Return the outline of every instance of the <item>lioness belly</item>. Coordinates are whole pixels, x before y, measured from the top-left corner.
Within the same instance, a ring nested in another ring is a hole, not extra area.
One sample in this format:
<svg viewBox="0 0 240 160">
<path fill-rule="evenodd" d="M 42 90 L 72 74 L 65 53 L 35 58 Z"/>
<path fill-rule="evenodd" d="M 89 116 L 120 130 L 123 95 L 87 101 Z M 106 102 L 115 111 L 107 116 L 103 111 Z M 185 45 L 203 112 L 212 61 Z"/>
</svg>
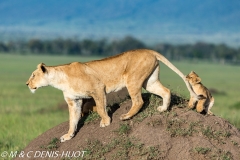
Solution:
<svg viewBox="0 0 240 160">
<path fill-rule="evenodd" d="M 120 90 L 125 87 L 125 83 L 123 82 L 119 82 L 121 83 L 117 83 L 110 86 L 106 86 L 106 93 L 115 92 L 119 91 Z"/>
</svg>

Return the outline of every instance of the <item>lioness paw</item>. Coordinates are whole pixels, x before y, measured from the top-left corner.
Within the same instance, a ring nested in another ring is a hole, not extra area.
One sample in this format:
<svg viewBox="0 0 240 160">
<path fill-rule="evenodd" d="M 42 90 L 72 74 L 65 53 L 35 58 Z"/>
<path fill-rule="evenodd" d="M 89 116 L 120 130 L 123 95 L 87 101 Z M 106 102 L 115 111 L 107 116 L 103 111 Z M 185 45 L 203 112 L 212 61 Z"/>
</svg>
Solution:
<svg viewBox="0 0 240 160">
<path fill-rule="evenodd" d="M 158 106 L 160 107 L 157 107 L 157 109 L 159 112 L 163 112 L 167 110 L 167 107 L 162 106 Z"/>
<path fill-rule="evenodd" d="M 120 116 L 120 120 L 126 120 L 130 118 L 131 118 L 131 116 L 127 114 L 123 114 Z"/>
<path fill-rule="evenodd" d="M 73 139 L 71 138 L 75 135 L 64 134 L 66 135 L 63 135 L 60 139 L 61 142 L 64 142 L 68 140 Z"/>
<path fill-rule="evenodd" d="M 100 127 L 105 127 L 110 125 L 110 117 L 107 118 L 103 119 L 102 119 L 100 123 Z"/>
</svg>

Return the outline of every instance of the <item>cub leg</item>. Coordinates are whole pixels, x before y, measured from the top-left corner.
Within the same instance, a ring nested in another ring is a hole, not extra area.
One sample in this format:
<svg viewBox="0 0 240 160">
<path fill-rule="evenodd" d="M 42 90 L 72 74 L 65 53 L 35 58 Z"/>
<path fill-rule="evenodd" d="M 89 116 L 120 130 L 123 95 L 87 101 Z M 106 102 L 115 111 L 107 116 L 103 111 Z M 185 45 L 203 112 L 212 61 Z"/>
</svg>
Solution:
<svg viewBox="0 0 240 160">
<path fill-rule="evenodd" d="M 197 102 L 194 97 L 191 97 L 188 104 L 188 108 L 192 109 L 196 106 L 196 102 Z"/>
<path fill-rule="evenodd" d="M 206 101 L 205 99 L 203 100 L 199 100 L 197 103 L 196 108 L 197 112 L 201 113 L 205 108 L 204 106 Z"/>
<path fill-rule="evenodd" d="M 77 99 L 73 100 L 69 98 L 65 98 L 66 101 L 68 105 L 69 111 L 69 129 L 68 133 L 64 135 L 60 138 L 61 142 L 64 142 L 71 139 L 74 135 L 75 131 L 76 131 L 78 122 L 81 116 L 81 111 L 82 101 L 81 99 L 75 100 Z"/>
<path fill-rule="evenodd" d="M 95 95 L 93 95 L 93 99 L 95 100 L 96 105 L 96 109 L 101 118 L 102 118 L 100 123 L 100 127 L 105 127 L 110 125 L 110 121 L 111 121 L 110 117 L 108 115 L 106 108 L 106 94 L 104 92 L 103 90 L 103 92 Z"/>
<path fill-rule="evenodd" d="M 167 110 L 170 104 L 171 98 L 171 94 L 169 89 L 163 86 L 160 82 L 158 78 L 159 76 L 159 67 L 157 67 L 154 71 L 144 83 L 143 87 L 148 91 L 159 96 L 163 98 L 163 105 L 158 107 L 158 111 L 163 112 Z"/>
<path fill-rule="evenodd" d="M 132 101 L 132 106 L 130 110 L 127 112 L 129 113 L 123 114 L 120 116 L 120 120 L 125 120 L 130 118 L 136 114 L 141 108 L 143 104 L 143 102 L 141 94 L 141 90 L 139 89 L 136 91 L 131 90 L 131 88 L 128 88 L 128 91 Z"/>
<path fill-rule="evenodd" d="M 210 103 L 207 109 L 207 114 L 212 115 L 214 115 L 210 110 L 212 107 L 214 103 L 214 98 L 212 97 L 210 101 Z"/>
</svg>

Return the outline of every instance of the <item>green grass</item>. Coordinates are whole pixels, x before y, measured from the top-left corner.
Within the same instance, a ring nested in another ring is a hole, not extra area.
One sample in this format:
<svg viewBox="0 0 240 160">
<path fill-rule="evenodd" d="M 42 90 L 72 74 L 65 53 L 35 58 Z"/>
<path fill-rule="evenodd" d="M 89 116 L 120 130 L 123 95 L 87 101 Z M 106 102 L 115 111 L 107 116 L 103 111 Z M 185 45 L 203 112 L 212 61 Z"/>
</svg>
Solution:
<svg viewBox="0 0 240 160">
<path fill-rule="evenodd" d="M 120 123 L 119 128 L 115 131 L 116 137 L 109 142 L 104 144 L 100 141 L 97 139 L 87 139 L 87 145 L 82 148 L 79 149 L 87 152 L 84 156 L 84 159 L 121 159 L 125 160 L 129 159 L 129 155 L 133 155 L 136 159 L 148 159 L 160 159 L 161 155 L 161 150 L 160 152 L 161 147 L 159 145 L 155 146 L 148 146 L 141 143 L 139 143 L 139 140 L 133 137 L 128 137 L 127 135 L 131 128 L 127 122 L 125 123 Z M 111 156 L 105 157 L 107 153 L 112 153 Z"/>
<path fill-rule="evenodd" d="M 100 57 L 78 57 L 52 56 L 12 55 L 0 54 L 0 121 L 1 125 L 0 134 L 0 154 L 4 151 L 20 151 L 33 139 L 45 131 L 63 122 L 68 120 L 68 111 L 59 108 L 58 104 L 64 101 L 62 92 L 56 89 L 49 87 L 38 89 L 34 95 L 28 89 L 25 84 L 31 73 L 41 61 L 48 65 L 52 65 L 63 64 L 75 61 L 87 61 L 93 59 L 97 59 Z M 239 72 L 240 66 L 235 66 L 195 62 L 173 62 L 184 74 L 188 74 L 192 70 L 196 71 L 202 79 L 204 85 L 209 88 L 213 88 L 218 91 L 212 95 L 215 97 L 215 103 L 212 110 L 216 115 L 226 119 L 239 128 L 240 128 L 240 116 L 238 115 L 240 108 L 239 104 L 240 90 L 239 80 L 240 76 Z M 184 83 L 176 74 L 165 66 L 161 64 L 161 68 L 160 79 L 163 85 L 175 92 L 188 98 L 188 92 Z"/>
<path fill-rule="evenodd" d="M 201 154 L 205 154 L 210 151 L 212 150 L 209 148 L 200 147 L 196 147 L 195 150 L 196 152 Z"/>
<path fill-rule="evenodd" d="M 55 138 L 57 137 L 54 138 L 50 141 L 48 145 L 44 146 L 40 146 L 40 148 L 47 149 L 48 150 L 57 149 L 59 146 L 58 145 L 60 142 L 59 138 Z"/>
<path fill-rule="evenodd" d="M 0 133 L 0 154 L 4 151 L 19 151 L 23 149 L 30 141 L 45 131 L 63 122 L 68 120 L 68 111 L 61 109 L 57 105 L 64 101 L 63 97 L 62 92 L 56 89 L 51 87 L 47 87 L 37 90 L 35 94 L 31 93 L 28 88 L 25 84 L 32 72 L 40 62 L 44 62 L 47 65 L 54 65 L 68 63 L 74 61 L 87 61 L 91 59 L 84 57 L 65 57 L 57 56 L 53 57 L 49 56 L 30 56 L 12 55 L 8 55 L 0 54 L 0 122 L 1 126 Z"/>
<path fill-rule="evenodd" d="M 121 136 L 123 134 L 127 134 L 131 129 L 130 125 L 126 124 L 128 123 L 123 123 L 121 124 L 120 125 L 120 126 L 118 130 L 115 132 L 118 132 Z"/>
</svg>

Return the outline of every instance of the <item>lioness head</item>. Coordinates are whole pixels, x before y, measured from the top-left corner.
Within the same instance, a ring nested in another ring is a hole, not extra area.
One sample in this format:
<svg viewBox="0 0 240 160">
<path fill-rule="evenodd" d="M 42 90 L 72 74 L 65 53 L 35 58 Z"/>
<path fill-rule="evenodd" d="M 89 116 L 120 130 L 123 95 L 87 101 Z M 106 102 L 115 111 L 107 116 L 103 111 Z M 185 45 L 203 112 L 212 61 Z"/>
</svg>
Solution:
<svg viewBox="0 0 240 160">
<path fill-rule="evenodd" d="M 186 80 L 192 85 L 197 84 L 201 82 L 201 78 L 193 71 L 192 71 L 186 76 Z"/>
<path fill-rule="evenodd" d="M 29 88 L 32 93 L 34 93 L 36 90 L 37 89 L 41 87 L 46 86 L 48 85 L 47 76 L 47 72 L 46 65 L 44 63 L 40 63 L 37 67 L 37 68 L 31 75 L 29 79 L 26 83 L 26 84 Z"/>
</svg>

